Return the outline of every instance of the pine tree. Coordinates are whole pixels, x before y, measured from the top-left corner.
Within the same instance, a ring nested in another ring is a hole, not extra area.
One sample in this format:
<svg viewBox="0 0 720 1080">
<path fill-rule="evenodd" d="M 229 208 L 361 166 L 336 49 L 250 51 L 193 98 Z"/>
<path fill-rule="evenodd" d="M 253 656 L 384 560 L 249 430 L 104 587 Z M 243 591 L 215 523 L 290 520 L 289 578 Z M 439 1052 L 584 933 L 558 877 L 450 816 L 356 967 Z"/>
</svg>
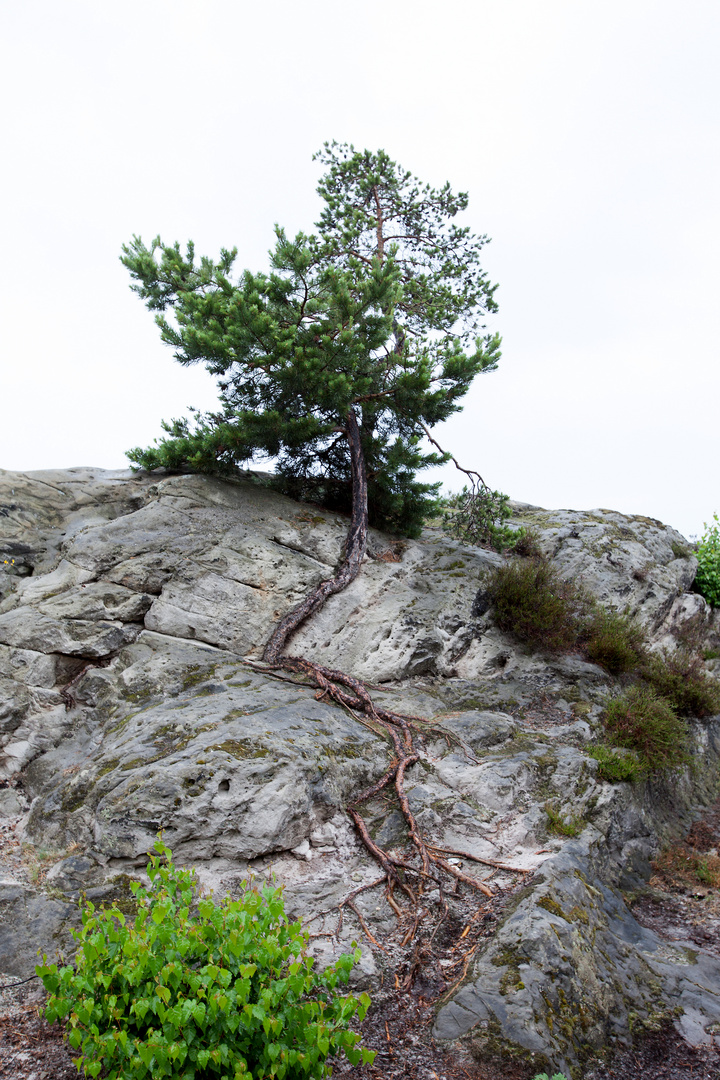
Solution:
<svg viewBox="0 0 720 1080">
<path fill-rule="evenodd" d="M 363 468 L 367 478 L 371 524 L 412 536 L 418 533 L 424 518 L 434 511 L 438 485 L 419 482 L 417 472 L 444 459 L 420 447 L 424 431 L 453 414 L 477 373 L 495 368 L 499 355 L 499 337 L 481 333 L 484 314 L 495 311 L 494 291 L 479 263 L 485 240 L 454 224 L 452 218 L 467 206 L 467 196 L 424 186 L 383 153 L 355 152 L 352 147 L 327 144 L 317 157 L 329 167 L 318 188 L 325 204 L 315 235 L 289 238 L 278 227 L 269 273 L 244 272 L 234 284 L 230 277 L 237 251 L 222 250 L 220 260 L 196 259 L 192 242 L 182 254 L 179 244 L 165 245 L 158 237 L 149 248 L 136 236 L 121 257 L 136 283 L 132 286 L 157 315 L 161 335 L 183 365 L 202 362 L 219 380 L 222 408 L 220 412 L 164 425 L 168 436 L 152 449 L 130 451 L 130 460 L 145 468 L 161 467 L 227 474 L 262 455 L 276 459 L 276 482 L 291 495 L 317 500 L 334 509 L 350 510 L 353 498 L 351 428 L 357 422 Z"/>
<path fill-rule="evenodd" d="M 138 236 L 123 249 L 122 260 L 135 280 L 132 286 L 156 315 L 161 335 L 183 365 L 201 362 L 219 380 L 221 411 L 163 425 L 167 434 L 154 448 L 130 450 L 128 457 L 139 467 L 231 474 L 260 455 L 276 459 L 276 480 L 287 492 L 351 511 L 344 556 L 334 576 L 322 582 L 278 623 L 264 651 L 264 663 L 311 676 L 320 692 L 351 708 L 371 715 L 388 733 L 396 754 L 382 781 L 359 797 L 349 809 L 367 847 L 384 868 L 390 887 L 398 885 L 414 902 L 417 898 L 406 877 L 413 867 L 375 846 L 356 806 L 392 782 L 422 864 L 421 877 L 432 877 L 431 865 L 488 892 L 426 845 L 412 816 L 403 787 L 405 770 L 418 759 L 412 733 L 416 720 L 376 707 L 359 680 L 303 658 L 284 655 L 285 644 L 296 628 L 357 576 L 365 552 L 370 508 L 373 523 L 412 536 L 418 533 L 425 515 L 436 508 L 438 485 L 419 482 L 417 471 L 450 459 L 449 454 L 423 451 L 420 443 L 433 426 L 456 412 L 475 375 L 497 367 L 500 339 L 484 330 L 483 317 L 496 310 L 494 290 L 479 262 L 486 239 L 454 224 L 455 215 L 467 207 L 467 195 L 423 185 L 382 152 L 356 152 L 352 146 L 327 143 L 317 157 L 328 168 L 317 189 L 325 204 L 314 234 L 289 238 L 278 226 L 268 274 L 245 271 L 234 283 L 230 277 L 238 250 L 221 250 L 219 261 L 196 257 L 193 243 L 166 245 L 157 237 L 148 248 Z"/>
</svg>

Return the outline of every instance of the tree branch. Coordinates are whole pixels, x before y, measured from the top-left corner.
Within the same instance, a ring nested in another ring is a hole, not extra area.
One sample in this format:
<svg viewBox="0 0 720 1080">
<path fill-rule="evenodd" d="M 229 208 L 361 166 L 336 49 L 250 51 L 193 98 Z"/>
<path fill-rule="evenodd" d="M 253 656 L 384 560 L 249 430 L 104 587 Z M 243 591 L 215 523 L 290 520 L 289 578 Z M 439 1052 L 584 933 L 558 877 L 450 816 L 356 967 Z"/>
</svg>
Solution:
<svg viewBox="0 0 720 1080">
<path fill-rule="evenodd" d="M 433 437 L 425 424 L 419 420 L 420 425 L 423 429 L 427 438 L 439 451 L 444 456 L 451 459 L 456 468 L 471 478 L 471 483 L 474 491 L 479 483 L 484 488 L 488 487 L 481 475 L 476 470 L 468 470 L 461 466 L 452 454 L 444 450 Z"/>
</svg>

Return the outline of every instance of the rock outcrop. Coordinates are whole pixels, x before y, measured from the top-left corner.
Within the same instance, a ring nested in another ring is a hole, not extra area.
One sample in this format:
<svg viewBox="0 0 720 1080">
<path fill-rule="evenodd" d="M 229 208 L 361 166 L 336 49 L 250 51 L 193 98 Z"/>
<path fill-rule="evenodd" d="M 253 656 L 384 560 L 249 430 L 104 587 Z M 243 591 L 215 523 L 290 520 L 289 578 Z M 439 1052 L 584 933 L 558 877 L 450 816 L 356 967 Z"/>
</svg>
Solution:
<svg viewBox="0 0 720 1080">
<path fill-rule="evenodd" d="M 388 750 L 381 736 L 295 679 L 275 677 L 256 666 L 273 624 L 334 567 L 343 545 L 345 518 L 277 495 L 250 475 L 242 482 L 79 469 L 0 476 L 0 704 L 0 812 L 22 817 L 21 828 L 40 881 L 34 884 L 20 871 L 0 882 L 0 969 L 28 974 L 38 947 L 51 950 L 74 921 L 77 895 L 114 896 L 141 867 L 159 829 L 181 862 L 192 862 L 207 885 L 227 892 L 248 872 L 285 883 L 288 908 L 331 936 L 343 898 L 379 876 L 344 812 L 344 805 L 385 771 Z M 373 532 L 361 576 L 294 636 L 290 650 L 364 678 L 383 705 L 435 719 L 443 730 L 426 735 L 424 757 L 407 776 L 412 811 L 433 843 L 462 859 L 465 871 L 483 880 L 500 903 L 496 925 L 458 970 L 448 958 L 437 966 L 435 1037 L 529 1055 L 535 1062 L 569 1070 L 584 1056 L 670 1015 L 689 1042 L 720 1042 L 720 959 L 684 942 L 667 942 L 637 923 L 625 898 L 642 887 L 659 844 L 688 826 L 699 806 L 715 797 L 720 756 L 720 717 L 694 724 L 695 768 L 637 786 L 601 782 L 586 746 L 614 680 L 578 656 L 531 655 L 494 626 L 484 593 L 483 574 L 503 557 L 453 541 L 429 528 L 420 541 L 399 541 Z M 637 614 L 655 645 L 672 645 L 681 627 L 698 615 L 711 642 L 720 628 L 691 587 L 696 563 L 683 537 L 655 520 L 606 512 L 553 512 L 515 503 L 514 523 L 534 526 L 544 550 L 564 575 L 580 578 L 603 603 Z M 347 908 L 339 935 L 316 939 L 319 952 L 329 955 L 369 929 L 376 940 L 391 939 L 397 921 L 377 888 L 355 900 L 366 927 Z M 368 806 L 369 827 L 386 848 L 404 843 L 402 815 L 379 799 Z M 371 988 L 394 959 L 365 939 L 360 976 Z M 557 835 L 548 828 L 548 805 L 576 825 L 574 837 Z"/>
</svg>

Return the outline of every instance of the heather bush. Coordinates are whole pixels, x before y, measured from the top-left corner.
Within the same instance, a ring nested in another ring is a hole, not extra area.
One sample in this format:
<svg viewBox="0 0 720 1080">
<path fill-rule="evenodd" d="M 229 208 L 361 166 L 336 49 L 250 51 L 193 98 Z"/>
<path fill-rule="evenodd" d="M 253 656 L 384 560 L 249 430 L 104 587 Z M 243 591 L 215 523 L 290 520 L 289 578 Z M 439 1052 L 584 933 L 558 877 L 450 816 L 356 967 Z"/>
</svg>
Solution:
<svg viewBox="0 0 720 1080">
<path fill-rule="evenodd" d="M 549 651 L 566 651 L 576 646 L 579 636 L 580 620 L 589 601 L 574 584 L 563 580 L 549 561 L 543 558 L 512 559 L 488 573 L 486 584 L 488 598 L 493 607 L 495 620 L 500 629 L 513 633 L 522 643 Z"/>
<path fill-rule="evenodd" d="M 533 553 L 531 557 L 509 561 L 491 571 L 487 577 L 487 595 L 494 609 L 495 621 L 502 630 L 512 633 L 522 642 L 536 648 L 560 652 L 581 648 L 591 660 L 615 675 L 636 668 L 643 655 L 643 631 L 632 617 L 597 604 L 584 589 L 573 581 L 563 579 L 547 558 Z"/>
<path fill-rule="evenodd" d="M 689 731 L 684 721 L 678 717 L 670 704 L 662 698 L 649 686 L 633 685 L 616 697 L 610 700 L 604 712 L 603 723 L 610 742 L 616 746 L 634 751 L 637 755 L 643 772 L 650 773 L 679 766 L 689 761 Z"/>
<path fill-rule="evenodd" d="M 635 670 L 644 654 L 644 632 L 635 620 L 628 615 L 596 604 L 587 624 L 585 635 L 585 650 L 589 659 L 601 666 L 610 673 L 615 675 Z"/>
<path fill-rule="evenodd" d="M 666 651 L 647 655 L 640 666 L 639 672 L 643 680 L 659 695 L 667 701 L 680 716 L 704 718 L 720 713 L 720 683 L 704 671 L 702 654 L 681 647 L 673 652 Z"/>
</svg>

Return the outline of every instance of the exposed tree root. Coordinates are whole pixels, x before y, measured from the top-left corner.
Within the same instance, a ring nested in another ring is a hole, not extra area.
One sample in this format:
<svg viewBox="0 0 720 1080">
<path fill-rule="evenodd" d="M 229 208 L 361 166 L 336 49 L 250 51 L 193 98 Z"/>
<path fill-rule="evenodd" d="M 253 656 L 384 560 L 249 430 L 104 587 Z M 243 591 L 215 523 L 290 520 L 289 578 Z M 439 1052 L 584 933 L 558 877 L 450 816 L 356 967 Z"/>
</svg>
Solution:
<svg viewBox="0 0 720 1080">
<path fill-rule="evenodd" d="M 393 895 L 395 888 L 405 895 L 416 918 L 424 888 L 432 882 L 442 898 L 443 879 L 448 877 L 490 897 L 494 895 L 488 886 L 463 872 L 445 857 L 455 855 L 495 867 L 502 867 L 498 863 L 461 852 L 449 851 L 428 842 L 423 835 L 411 810 L 405 786 L 406 771 L 420 759 L 413 733 L 423 733 L 424 718 L 392 712 L 375 705 L 363 683 L 351 676 L 300 657 L 279 656 L 275 661 L 276 666 L 291 672 L 308 676 L 318 688 L 317 699 L 328 697 L 355 713 L 370 719 L 388 735 L 394 750 L 392 761 L 382 777 L 353 800 L 347 809 L 366 848 L 384 871 L 387 884 L 386 897 L 400 918 L 404 915 Z M 382 848 L 372 839 L 359 807 L 391 786 L 404 819 L 415 851 L 415 863 Z M 358 891 L 342 902 L 356 913 L 367 936 L 374 940 L 355 907 L 354 897 Z M 410 884 L 408 874 L 417 879 Z"/>
<path fill-rule="evenodd" d="M 363 683 L 353 677 L 302 658 L 282 657 L 279 662 L 284 669 L 309 675 L 319 687 L 318 698 L 329 697 L 353 711 L 363 713 L 377 723 L 387 734 L 393 743 L 395 754 L 389 767 L 380 779 L 356 798 L 347 809 L 366 847 L 387 874 L 389 899 L 395 886 L 406 894 L 415 910 L 425 884 L 431 881 L 442 891 L 442 873 L 490 897 L 494 894 L 487 886 L 465 873 L 443 856 L 454 855 L 497 867 L 501 865 L 458 851 L 448 851 L 428 843 L 423 836 L 410 807 L 405 787 L 405 775 L 408 768 L 420 759 L 413 732 L 422 733 L 427 722 L 421 717 L 404 715 L 383 709 L 374 704 Z M 389 853 L 373 841 L 358 807 L 379 794 L 392 785 L 420 866 L 415 866 L 404 859 Z M 408 872 L 419 879 L 414 889 L 407 881 Z"/>
<path fill-rule="evenodd" d="M 449 878 L 457 889 L 461 883 L 489 898 L 495 894 L 488 886 L 465 873 L 446 857 L 455 855 L 495 867 L 499 865 L 461 852 L 451 852 L 428 842 L 422 833 L 412 812 L 405 787 L 406 772 L 420 759 L 417 737 L 432 727 L 424 718 L 389 711 L 376 705 L 363 682 L 341 671 L 329 668 L 305 658 L 285 655 L 284 650 L 288 640 L 298 627 L 322 607 L 327 598 L 342 591 L 357 577 L 366 550 L 368 525 L 366 472 L 356 416 L 352 407 L 348 413 L 346 435 L 351 453 L 353 504 L 344 557 L 335 575 L 316 586 L 299 605 L 279 621 L 264 651 L 263 660 L 267 667 L 305 676 L 317 687 L 317 699 L 327 698 L 346 708 L 359 720 L 384 733 L 392 744 L 393 756 L 383 776 L 354 799 L 347 810 L 365 846 L 385 874 L 372 885 L 386 884 L 386 899 L 400 920 L 412 917 L 412 938 L 426 912 L 419 901 L 428 885 L 437 890 L 444 917 L 448 909 L 443 890 Z M 391 787 L 402 813 L 414 851 L 412 856 L 403 857 L 386 850 L 373 840 L 359 807 Z M 349 895 L 340 905 L 338 934 L 344 906 L 353 910 L 368 938 L 381 949 L 354 902 L 364 886 Z M 395 896 L 396 891 L 408 901 L 404 911 Z"/>
</svg>

